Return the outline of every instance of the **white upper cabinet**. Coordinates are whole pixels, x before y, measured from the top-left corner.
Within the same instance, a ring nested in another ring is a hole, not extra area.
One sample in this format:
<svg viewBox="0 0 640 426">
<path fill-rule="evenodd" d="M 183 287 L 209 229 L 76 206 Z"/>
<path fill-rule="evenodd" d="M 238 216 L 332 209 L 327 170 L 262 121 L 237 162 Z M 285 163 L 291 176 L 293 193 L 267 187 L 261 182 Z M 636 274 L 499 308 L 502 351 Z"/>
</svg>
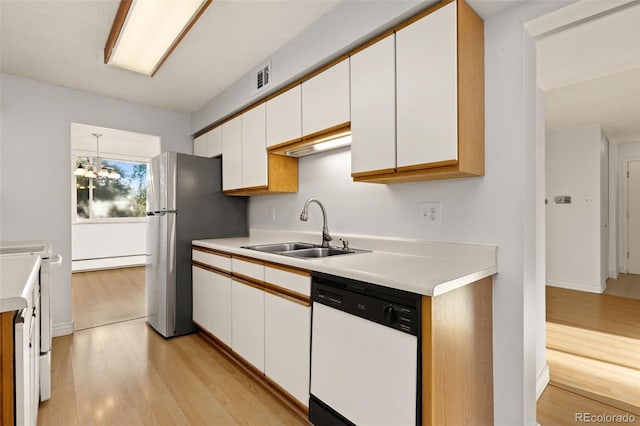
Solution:
<svg viewBox="0 0 640 426">
<path fill-rule="evenodd" d="M 393 34 L 360 51 L 351 57 L 351 132 L 352 136 L 351 155 L 351 170 L 353 174 L 382 170 L 391 171 L 396 167 L 396 107 L 395 42 Z"/>
<path fill-rule="evenodd" d="M 349 60 L 344 60 L 302 83 L 302 127 L 303 135 L 308 135 L 350 121 L 349 78 Z"/>
<path fill-rule="evenodd" d="M 242 129 L 242 173 L 241 183 L 243 188 L 248 188 L 264 186 L 268 186 L 267 165 L 266 136 L 266 129 L 265 104 L 263 103 L 241 115 Z"/>
<path fill-rule="evenodd" d="M 297 85 L 289 90 L 271 99 L 266 102 L 266 135 L 268 147 L 298 139 L 302 136 L 302 112 L 301 85 Z"/>
<path fill-rule="evenodd" d="M 194 139 L 193 143 L 194 145 L 193 149 L 194 155 L 205 157 L 214 157 L 222 154 L 222 128 L 219 126 L 204 134 Z"/>
<path fill-rule="evenodd" d="M 222 125 L 222 154 L 223 190 L 230 190 L 242 188 L 242 130 L 241 115 Z"/>
<path fill-rule="evenodd" d="M 457 63 L 456 2 L 452 2 L 404 28 L 396 32 L 397 111 L 397 168 L 422 164 L 455 161 L 458 157 L 458 122 Z"/>
<path fill-rule="evenodd" d="M 206 149 L 206 157 L 214 157 L 218 156 L 222 154 L 222 127 L 218 126 L 210 131 L 206 134 L 207 138 Z"/>
<path fill-rule="evenodd" d="M 207 134 L 204 134 L 195 138 L 193 141 L 193 154 L 197 156 L 207 157 Z"/>
</svg>

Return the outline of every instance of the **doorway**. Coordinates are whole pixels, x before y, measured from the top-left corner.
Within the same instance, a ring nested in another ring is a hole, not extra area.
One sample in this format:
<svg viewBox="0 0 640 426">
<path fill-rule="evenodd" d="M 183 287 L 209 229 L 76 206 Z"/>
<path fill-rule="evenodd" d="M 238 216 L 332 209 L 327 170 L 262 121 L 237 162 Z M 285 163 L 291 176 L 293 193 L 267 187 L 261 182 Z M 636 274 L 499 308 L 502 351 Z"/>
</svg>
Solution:
<svg viewBox="0 0 640 426">
<path fill-rule="evenodd" d="M 138 318 L 146 316 L 145 286 L 146 218 L 146 206 L 147 164 L 152 157 L 160 153 L 160 137 L 77 123 L 71 123 L 71 191 L 72 207 L 71 211 L 72 271 L 72 314 L 75 331 Z"/>
</svg>

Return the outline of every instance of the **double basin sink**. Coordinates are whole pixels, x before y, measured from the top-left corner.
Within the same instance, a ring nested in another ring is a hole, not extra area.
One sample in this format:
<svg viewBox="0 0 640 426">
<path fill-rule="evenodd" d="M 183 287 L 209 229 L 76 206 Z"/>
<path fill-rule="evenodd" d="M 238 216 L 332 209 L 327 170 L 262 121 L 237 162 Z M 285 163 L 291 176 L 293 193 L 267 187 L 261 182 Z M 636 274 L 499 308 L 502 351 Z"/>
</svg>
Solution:
<svg viewBox="0 0 640 426">
<path fill-rule="evenodd" d="M 368 252 L 368 250 L 334 247 L 324 247 L 310 243 L 298 242 L 286 242 L 284 243 L 264 244 L 260 245 L 244 246 L 242 248 L 250 249 L 258 251 L 300 258 L 321 258 L 338 255 L 342 255 Z"/>
</svg>

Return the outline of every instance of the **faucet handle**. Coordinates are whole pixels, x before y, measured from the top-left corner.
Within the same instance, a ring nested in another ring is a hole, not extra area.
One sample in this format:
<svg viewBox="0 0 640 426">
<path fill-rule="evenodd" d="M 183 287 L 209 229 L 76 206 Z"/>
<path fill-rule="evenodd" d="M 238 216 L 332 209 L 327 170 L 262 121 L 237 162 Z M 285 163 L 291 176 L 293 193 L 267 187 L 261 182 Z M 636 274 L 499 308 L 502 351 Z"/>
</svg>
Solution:
<svg viewBox="0 0 640 426">
<path fill-rule="evenodd" d="M 343 248 L 343 249 L 348 250 L 349 248 L 349 241 L 341 238 L 338 239 L 342 242 Z"/>
</svg>

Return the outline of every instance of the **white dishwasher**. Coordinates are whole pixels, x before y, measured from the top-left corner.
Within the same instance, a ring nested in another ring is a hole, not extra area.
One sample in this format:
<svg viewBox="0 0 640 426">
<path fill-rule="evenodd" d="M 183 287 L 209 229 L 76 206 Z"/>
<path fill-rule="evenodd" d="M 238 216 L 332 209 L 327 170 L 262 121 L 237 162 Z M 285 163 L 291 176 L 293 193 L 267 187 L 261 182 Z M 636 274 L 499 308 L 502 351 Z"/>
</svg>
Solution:
<svg viewBox="0 0 640 426">
<path fill-rule="evenodd" d="M 420 362 L 421 352 L 420 295 L 367 283 L 314 272 L 312 280 L 312 302 L 311 383 L 310 387 L 309 420 L 316 425 L 415 425 L 421 423 L 421 373 Z"/>
</svg>

